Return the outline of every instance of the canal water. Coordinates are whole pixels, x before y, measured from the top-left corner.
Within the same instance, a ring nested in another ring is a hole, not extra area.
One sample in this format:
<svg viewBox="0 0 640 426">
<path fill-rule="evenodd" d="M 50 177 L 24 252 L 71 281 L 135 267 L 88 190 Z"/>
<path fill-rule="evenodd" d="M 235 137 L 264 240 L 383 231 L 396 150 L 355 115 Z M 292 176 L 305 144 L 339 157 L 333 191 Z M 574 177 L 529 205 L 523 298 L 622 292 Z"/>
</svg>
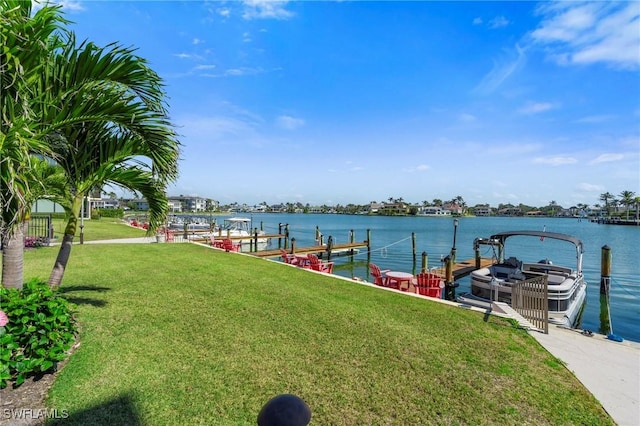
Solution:
<svg viewBox="0 0 640 426">
<path fill-rule="evenodd" d="M 585 219 L 569 218 L 471 217 L 458 218 L 458 224 L 455 228 L 453 218 L 409 216 L 397 217 L 379 216 L 322 214 L 282 214 L 262 213 L 243 216 L 252 218 L 252 228 L 262 228 L 267 234 L 278 233 L 279 224 L 288 224 L 290 237 L 295 238 L 297 248 L 315 245 L 316 227 L 322 233 L 325 244 L 330 236 L 336 244 L 349 242 L 351 230 L 357 243 L 366 240 L 368 230 L 371 237 L 370 261 L 382 268 L 417 273 L 422 265 L 422 252 L 427 253 L 429 268 L 442 266 L 441 258 L 448 255 L 455 241 L 458 261 L 474 258 L 473 242 L 476 237 L 488 238 L 492 234 L 505 231 L 530 230 L 565 233 L 580 238 L 584 245 L 583 269 L 588 288 L 585 308 L 580 328 L 603 333 L 612 333 L 625 339 L 640 342 L 640 227 L 596 224 Z M 531 259 L 550 259 L 553 263 L 575 267 L 575 251 L 572 245 L 547 239 L 524 248 L 531 251 Z M 368 255 L 365 248 L 353 257 L 334 257 L 334 273 L 346 277 L 370 280 L 367 264 Z M 600 296 L 601 250 L 604 245 L 610 247 L 612 255 L 610 293 L 609 301 Z M 456 295 L 469 291 L 469 277 L 459 280 Z M 492 257 L 491 247 L 482 247 L 481 257 Z M 506 246 L 519 253 L 523 247 L 515 248 L 510 239 Z M 417 255 L 414 263 L 413 248 L 414 239 Z M 277 248 L 278 241 L 271 241 L 271 248 Z"/>
</svg>

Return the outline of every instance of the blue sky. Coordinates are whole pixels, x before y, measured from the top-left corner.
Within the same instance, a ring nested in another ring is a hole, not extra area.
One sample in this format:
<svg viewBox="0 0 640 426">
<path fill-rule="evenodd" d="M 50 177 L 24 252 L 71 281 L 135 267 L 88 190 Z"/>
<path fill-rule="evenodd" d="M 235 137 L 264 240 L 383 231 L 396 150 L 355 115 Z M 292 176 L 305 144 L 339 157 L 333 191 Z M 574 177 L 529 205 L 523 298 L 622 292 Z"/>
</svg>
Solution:
<svg viewBox="0 0 640 426">
<path fill-rule="evenodd" d="M 169 188 L 169 195 L 199 195 L 226 203 L 297 202 L 314 205 L 360 203 L 398 198 L 414 203 L 462 196 L 468 205 L 508 203 L 542 206 L 554 201 L 566 208 L 579 203 L 597 205 L 601 193 L 631 190 L 640 196 L 640 2 L 410 2 L 308 2 L 249 1 L 194 1 L 64 2 L 65 15 L 80 40 L 88 39 L 102 45 L 112 42 L 134 47 L 165 80 L 171 119 L 177 126 L 183 148 L 178 181 Z"/>
</svg>

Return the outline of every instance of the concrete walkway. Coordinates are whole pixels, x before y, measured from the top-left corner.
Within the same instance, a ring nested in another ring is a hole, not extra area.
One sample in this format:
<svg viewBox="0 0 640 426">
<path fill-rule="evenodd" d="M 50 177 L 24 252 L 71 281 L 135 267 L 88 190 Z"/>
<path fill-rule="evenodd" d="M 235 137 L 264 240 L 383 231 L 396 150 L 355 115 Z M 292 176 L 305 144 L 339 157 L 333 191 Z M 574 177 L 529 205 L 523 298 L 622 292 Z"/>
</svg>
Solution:
<svg viewBox="0 0 640 426">
<path fill-rule="evenodd" d="M 564 362 L 566 366 L 600 402 L 616 423 L 621 426 L 640 426 L 640 344 L 629 341 L 617 342 L 607 339 L 606 336 L 594 333 L 591 337 L 582 334 L 577 330 L 573 330 L 550 325 L 548 335 L 532 330 L 530 334 L 553 355 Z"/>
</svg>

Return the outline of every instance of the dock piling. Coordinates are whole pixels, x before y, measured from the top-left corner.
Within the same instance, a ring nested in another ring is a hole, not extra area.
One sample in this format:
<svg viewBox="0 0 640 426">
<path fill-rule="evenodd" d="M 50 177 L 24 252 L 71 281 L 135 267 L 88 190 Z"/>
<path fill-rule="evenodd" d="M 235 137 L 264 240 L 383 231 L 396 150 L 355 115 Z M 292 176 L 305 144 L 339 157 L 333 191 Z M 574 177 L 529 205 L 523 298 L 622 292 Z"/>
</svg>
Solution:
<svg viewBox="0 0 640 426">
<path fill-rule="evenodd" d="M 611 250 L 609 246 L 606 245 L 601 248 L 601 269 L 600 292 L 601 295 L 609 295 L 610 280 L 611 274 L 611 263 L 612 259 Z"/>
</svg>

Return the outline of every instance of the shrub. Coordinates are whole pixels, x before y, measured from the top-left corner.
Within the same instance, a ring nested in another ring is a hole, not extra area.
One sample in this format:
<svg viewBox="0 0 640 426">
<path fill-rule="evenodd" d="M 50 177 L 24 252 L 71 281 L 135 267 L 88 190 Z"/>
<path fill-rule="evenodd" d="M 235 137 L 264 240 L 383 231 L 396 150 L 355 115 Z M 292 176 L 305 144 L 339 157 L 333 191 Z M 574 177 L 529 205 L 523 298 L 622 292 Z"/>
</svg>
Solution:
<svg viewBox="0 0 640 426">
<path fill-rule="evenodd" d="M 49 246 L 49 238 L 43 237 L 25 237 L 25 247 L 28 248 L 37 248 L 42 247 Z"/>
<path fill-rule="evenodd" d="M 16 386 L 20 386 L 28 376 L 56 371 L 58 363 L 66 358 L 69 350 L 75 339 L 77 330 L 76 323 L 70 303 L 44 282 L 37 280 L 31 280 L 24 285 L 23 290 L 0 288 L 0 309 L 7 317 L 2 316 L 4 325 L 0 327 L 0 388 L 5 388 L 11 380 Z"/>
<path fill-rule="evenodd" d="M 94 210 L 92 213 L 92 220 L 93 218 L 93 213 L 97 213 L 98 214 L 98 218 L 101 217 L 117 218 L 122 219 L 124 216 L 124 210 L 119 208 L 117 209 L 102 209 Z"/>
</svg>

